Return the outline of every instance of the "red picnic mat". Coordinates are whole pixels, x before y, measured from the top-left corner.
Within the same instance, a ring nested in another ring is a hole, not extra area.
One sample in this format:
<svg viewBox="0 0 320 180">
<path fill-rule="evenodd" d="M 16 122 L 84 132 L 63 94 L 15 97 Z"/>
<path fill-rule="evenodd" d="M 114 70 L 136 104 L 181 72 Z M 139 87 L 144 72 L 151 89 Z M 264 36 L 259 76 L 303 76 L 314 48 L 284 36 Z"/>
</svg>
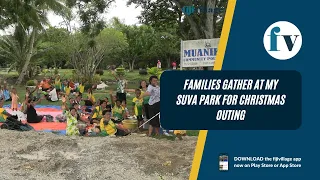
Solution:
<svg viewBox="0 0 320 180">
<path fill-rule="evenodd" d="M 28 123 L 37 131 L 48 130 L 52 130 L 56 131 L 61 130 L 65 130 L 66 128 L 67 123 L 66 125 L 66 123 L 54 122 L 41 122 L 39 123 Z M 0 125 L 2 124 L 1 122 Z"/>
</svg>

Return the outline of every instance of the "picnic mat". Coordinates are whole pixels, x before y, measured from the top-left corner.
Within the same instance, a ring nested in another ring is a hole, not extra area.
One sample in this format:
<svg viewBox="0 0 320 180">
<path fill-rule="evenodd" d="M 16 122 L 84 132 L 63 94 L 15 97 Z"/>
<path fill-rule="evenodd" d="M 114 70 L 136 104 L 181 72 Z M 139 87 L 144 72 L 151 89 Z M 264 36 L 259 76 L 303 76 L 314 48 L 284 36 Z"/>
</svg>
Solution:
<svg viewBox="0 0 320 180">
<path fill-rule="evenodd" d="M 39 123 L 29 123 L 36 131 L 40 131 L 49 132 L 55 131 L 61 134 L 65 134 L 66 124 L 67 123 L 53 122 L 41 122 Z M 62 110 L 60 106 L 48 105 L 36 105 L 35 108 L 39 116 L 40 115 L 50 115 L 54 117 L 54 119 L 57 115 L 62 114 Z M 12 113 L 12 111 L 10 109 L 10 105 L 5 105 L 4 107 L 8 113 Z"/>
</svg>

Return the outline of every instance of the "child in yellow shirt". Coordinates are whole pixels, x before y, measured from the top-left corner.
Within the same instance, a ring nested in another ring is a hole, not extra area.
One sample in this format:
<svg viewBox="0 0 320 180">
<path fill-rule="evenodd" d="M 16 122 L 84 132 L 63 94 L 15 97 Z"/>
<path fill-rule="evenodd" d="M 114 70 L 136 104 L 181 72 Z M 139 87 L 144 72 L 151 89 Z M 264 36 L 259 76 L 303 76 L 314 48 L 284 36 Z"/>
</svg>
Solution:
<svg viewBox="0 0 320 180">
<path fill-rule="evenodd" d="M 102 112 L 104 116 L 100 121 L 100 125 L 101 135 L 108 136 L 113 135 L 120 136 L 124 136 L 128 135 L 128 130 L 123 128 L 120 126 L 114 123 L 111 119 L 111 113 L 106 110 Z"/>
<path fill-rule="evenodd" d="M 137 117 L 138 123 L 138 127 L 140 127 L 143 123 L 143 116 L 142 118 L 143 112 L 143 99 L 141 95 L 141 91 L 140 89 L 136 89 L 135 91 L 136 97 L 133 98 L 132 102 L 133 108 L 133 112 L 136 117 Z M 141 131 L 141 128 L 140 129 Z"/>
</svg>

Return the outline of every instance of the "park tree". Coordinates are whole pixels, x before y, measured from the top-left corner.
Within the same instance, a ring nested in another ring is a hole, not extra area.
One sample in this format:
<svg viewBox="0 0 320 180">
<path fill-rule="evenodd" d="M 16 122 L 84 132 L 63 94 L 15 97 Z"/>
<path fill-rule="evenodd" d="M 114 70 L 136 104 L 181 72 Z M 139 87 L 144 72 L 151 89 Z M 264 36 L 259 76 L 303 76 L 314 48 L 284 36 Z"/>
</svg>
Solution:
<svg viewBox="0 0 320 180">
<path fill-rule="evenodd" d="M 75 9 L 77 15 L 80 19 L 81 27 L 81 32 L 93 38 L 99 34 L 105 27 L 106 23 L 102 15 L 103 14 L 105 13 L 110 6 L 116 0 L 66 0 L 66 3 L 67 7 Z"/>
<path fill-rule="evenodd" d="M 120 31 L 125 35 L 128 46 L 122 50 L 121 57 L 122 65 L 128 66 L 130 71 L 131 71 L 135 68 L 136 64 L 140 62 L 144 59 L 150 58 L 151 52 L 150 52 L 153 45 L 154 45 L 155 31 L 151 26 L 145 25 L 138 26 L 134 25 L 126 25 L 122 23 L 116 18 L 115 18 L 113 23 L 113 27 L 116 29 Z"/>
<path fill-rule="evenodd" d="M 34 75 L 35 69 L 35 68 L 38 64 L 38 59 L 37 57 L 41 55 L 43 51 L 39 50 L 34 50 L 33 49 L 32 54 L 29 54 L 31 47 L 29 46 L 34 45 L 32 46 L 37 47 L 39 44 L 39 39 L 37 39 L 32 43 L 31 44 L 32 38 L 32 37 L 28 35 L 27 31 L 21 26 L 17 26 L 19 27 L 16 27 L 15 32 L 13 35 L 8 35 L 0 37 L 0 58 L 9 65 L 9 71 L 13 70 L 13 69 L 20 73 L 22 72 L 24 66 L 23 66 L 27 60 L 27 58 L 31 58 L 29 60 L 30 67 L 29 65 L 28 68 L 26 72 L 26 77 L 30 78 Z"/>
<path fill-rule="evenodd" d="M 155 59 L 154 58 L 161 60 L 165 60 L 166 63 L 164 64 L 166 67 L 170 67 L 172 61 L 175 61 L 175 59 L 179 59 L 180 58 L 179 53 L 180 55 L 180 39 L 176 34 L 175 36 L 174 32 L 170 33 L 170 31 L 166 32 L 157 32 L 154 37 L 154 41 L 153 45 L 150 50 L 153 54 L 151 59 Z"/>
<path fill-rule="evenodd" d="M 120 51 L 127 46 L 126 42 L 125 37 L 122 32 L 116 30 L 111 28 L 106 28 L 100 32 L 93 40 L 88 35 L 81 33 L 76 33 L 71 39 L 70 43 L 73 48 L 72 55 L 70 61 L 71 64 L 74 68 L 79 76 L 81 76 L 88 81 L 91 81 L 93 78 L 97 69 L 106 56 Z"/>
<path fill-rule="evenodd" d="M 129 43 L 128 45 L 127 40 L 125 34 L 115 28 L 109 27 L 101 31 L 101 32 L 96 38 L 97 44 L 101 44 L 102 46 L 106 47 L 103 63 L 99 65 L 102 69 L 106 69 L 109 65 L 119 64 L 119 61 L 122 65 L 123 64 L 122 60 L 124 60 L 123 56 L 122 55 L 125 50 L 128 49 Z"/>
<path fill-rule="evenodd" d="M 220 37 L 220 35 L 224 18 L 225 10 L 227 6 L 227 0 L 200 0 L 196 1 L 182 0 L 129 0 L 127 4 L 137 4 L 143 8 L 142 14 L 140 18 L 143 23 L 149 24 L 156 28 L 162 27 L 166 27 L 169 23 L 172 27 L 176 27 L 182 39 L 207 39 L 216 38 Z M 182 9 L 186 6 L 194 6 L 195 8 L 202 7 L 216 9 L 220 9 L 214 13 L 203 13 L 195 12 L 190 15 L 184 15 Z"/>
<path fill-rule="evenodd" d="M 72 48 L 68 41 L 71 37 L 72 36 L 68 30 L 63 28 L 58 28 L 50 27 L 40 35 L 40 39 L 41 41 L 39 45 L 38 49 L 43 51 L 42 56 L 38 58 L 42 65 L 45 65 L 49 67 L 56 67 L 54 68 L 64 67 L 68 64 L 71 57 Z"/>
<path fill-rule="evenodd" d="M 28 43 L 28 45 L 24 45 L 28 48 L 24 55 L 24 62 L 21 62 L 21 71 L 18 79 L 16 83 L 19 84 L 23 81 L 29 68 L 32 57 L 33 54 L 37 51 L 35 43 L 37 41 L 37 37 L 40 31 L 42 31 L 48 23 L 47 16 L 47 11 L 52 11 L 57 14 L 61 15 L 69 13 L 68 9 L 63 4 L 64 0 L 27 0 L 29 1 L 21 0 L 2 0 L 0 6 L 0 28 L 4 29 L 10 26 L 12 26 L 18 31 L 24 30 L 29 37 L 29 41 L 23 41 Z M 17 42 L 22 42 L 21 40 Z"/>
</svg>

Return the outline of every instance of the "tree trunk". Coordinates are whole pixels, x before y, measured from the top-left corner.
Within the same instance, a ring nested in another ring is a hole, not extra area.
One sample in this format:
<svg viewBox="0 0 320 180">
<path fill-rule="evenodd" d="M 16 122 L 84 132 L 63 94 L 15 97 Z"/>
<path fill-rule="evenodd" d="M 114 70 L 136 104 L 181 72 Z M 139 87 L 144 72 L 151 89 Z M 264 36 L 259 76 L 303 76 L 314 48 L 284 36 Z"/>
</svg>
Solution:
<svg viewBox="0 0 320 180">
<path fill-rule="evenodd" d="M 16 85 L 21 85 L 21 84 L 24 79 L 28 69 L 32 55 L 33 54 L 35 38 L 37 29 L 36 31 L 35 27 L 32 31 L 29 43 L 29 50 L 27 55 L 25 61 L 24 65 L 18 79 L 16 83 Z"/>
<path fill-rule="evenodd" d="M 167 67 L 170 68 L 171 66 L 171 60 L 170 55 L 167 59 Z"/>
<path fill-rule="evenodd" d="M 130 62 L 129 60 L 129 71 L 133 71 L 135 62 L 135 59 L 134 59 Z"/>
<path fill-rule="evenodd" d="M 206 39 L 210 39 L 214 38 L 214 24 L 217 22 L 214 22 L 215 18 L 214 19 L 214 14 L 212 13 L 208 13 L 206 14 L 205 27 L 205 31 L 204 29 Z M 206 6 L 207 8 L 211 8 L 215 9 L 216 1 L 217 0 L 208 0 Z"/>
<path fill-rule="evenodd" d="M 195 39 L 200 39 L 201 35 L 201 34 L 197 25 L 197 24 L 192 17 L 193 16 L 186 16 L 187 19 L 191 27 L 192 32 L 194 33 Z M 173 0 L 173 1 L 182 12 L 182 8 L 183 8 L 179 0 Z"/>
</svg>

